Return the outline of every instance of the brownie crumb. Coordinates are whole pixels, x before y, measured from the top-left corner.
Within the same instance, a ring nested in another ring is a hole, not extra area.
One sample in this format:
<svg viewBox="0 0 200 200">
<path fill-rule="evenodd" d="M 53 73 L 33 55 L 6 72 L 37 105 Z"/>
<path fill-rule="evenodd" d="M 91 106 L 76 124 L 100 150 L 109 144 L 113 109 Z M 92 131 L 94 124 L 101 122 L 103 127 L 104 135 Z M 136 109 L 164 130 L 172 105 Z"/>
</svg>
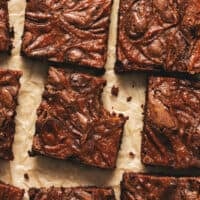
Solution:
<svg viewBox="0 0 200 200">
<path fill-rule="evenodd" d="M 132 97 L 130 96 L 128 97 L 127 98 L 127 102 L 130 102 L 132 99 Z"/>
<path fill-rule="evenodd" d="M 136 157 L 134 156 L 136 155 L 132 152 L 129 152 L 129 156 L 132 158 Z"/>
<path fill-rule="evenodd" d="M 132 84 L 132 88 L 136 87 L 135 86 L 133 82 Z"/>
<path fill-rule="evenodd" d="M 114 86 L 113 86 L 111 90 L 111 93 L 112 95 L 117 97 L 119 92 L 119 88 Z"/>
<path fill-rule="evenodd" d="M 144 108 L 144 104 L 141 104 L 141 108 L 143 109 Z"/>
<path fill-rule="evenodd" d="M 29 157 L 34 157 L 35 155 L 36 154 L 32 151 L 30 149 L 28 152 Z"/>
<path fill-rule="evenodd" d="M 24 177 L 26 180 L 29 180 L 29 176 L 27 172 L 26 174 L 25 172 Z"/>
</svg>

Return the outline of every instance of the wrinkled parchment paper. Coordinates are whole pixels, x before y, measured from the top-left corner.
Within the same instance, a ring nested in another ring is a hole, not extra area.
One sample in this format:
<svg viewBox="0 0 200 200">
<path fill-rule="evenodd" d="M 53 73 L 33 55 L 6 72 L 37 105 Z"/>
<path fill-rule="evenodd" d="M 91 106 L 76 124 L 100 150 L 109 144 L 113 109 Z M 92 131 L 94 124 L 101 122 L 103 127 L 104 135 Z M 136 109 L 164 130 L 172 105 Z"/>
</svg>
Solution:
<svg viewBox="0 0 200 200">
<path fill-rule="evenodd" d="M 126 124 L 120 152 L 118 157 L 117 168 L 113 171 L 108 171 L 92 168 L 85 167 L 68 161 L 60 161 L 42 157 L 32 158 L 28 156 L 27 151 L 31 149 L 33 135 L 35 130 L 36 110 L 40 102 L 48 67 L 46 63 L 31 61 L 20 56 L 20 48 L 23 29 L 25 6 L 25 0 L 9 0 L 9 6 L 10 24 L 13 26 L 15 31 L 14 48 L 12 52 L 12 56 L 0 56 L 0 66 L 12 69 L 19 69 L 23 71 L 23 76 L 21 80 L 21 89 L 19 95 L 19 105 L 17 109 L 15 141 L 13 147 L 15 157 L 14 161 L 10 162 L 0 161 L 0 179 L 6 182 L 27 190 L 30 187 L 67 186 L 65 187 L 94 185 L 101 186 L 112 186 L 115 190 L 117 198 L 119 200 L 120 187 L 119 185 L 122 177 L 122 173 L 129 170 L 137 172 L 145 171 L 140 161 L 140 151 L 141 137 L 140 132 L 142 129 L 143 124 L 142 120 L 143 118 L 141 105 L 144 104 L 145 96 L 145 82 L 146 76 L 138 74 L 115 76 L 113 69 L 115 60 L 115 55 L 117 15 L 119 4 L 119 0 L 114 0 L 110 30 L 108 57 L 105 77 L 107 81 L 107 85 L 104 90 L 103 97 L 103 101 L 105 106 L 108 110 L 123 113 L 130 118 Z M 111 89 L 113 85 L 119 87 L 119 96 L 115 97 L 111 95 Z M 25 180 L 24 175 L 26 172 L 30 176 L 29 180 Z M 136 154 L 134 158 L 129 155 L 130 151 Z M 128 103 L 126 99 L 132 95 L 132 100 Z M 28 199 L 27 192 L 24 199 Z"/>
</svg>

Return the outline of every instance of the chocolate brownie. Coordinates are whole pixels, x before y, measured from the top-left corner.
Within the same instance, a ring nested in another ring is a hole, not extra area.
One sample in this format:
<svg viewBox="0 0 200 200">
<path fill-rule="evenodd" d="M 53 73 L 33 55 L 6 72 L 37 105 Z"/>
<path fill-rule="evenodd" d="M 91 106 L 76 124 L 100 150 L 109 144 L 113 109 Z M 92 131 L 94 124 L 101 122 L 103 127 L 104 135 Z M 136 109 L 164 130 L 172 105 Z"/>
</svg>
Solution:
<svg viewBox="0 0 200 200">
<path fill-rule="evenodd" d="M 10 51 L 12 47 L 11 36 L 12 36 L 10 31 L 9 24 L 8 7 L 8 5 L 7 0 L 1 0 L 0 3 L 0 25 L 1 23 L 0 30 L 0 52 L 10 52 Z"/>
<path fill-rule="evenodd" d="M 107 46 L 109 25 L 112 2 L 112 0 L 78 0 L 80 1 L 70 0 L 60 1 L 54 0 L 50 1 L 46 0 L 28 0 L 27 3 L 25 24 L 22 48 L 22 53 L 29 57 L 36 58 L 40 58 L 59 63 L 63 63 L 65 62 L 94 68 L 103 69 L 106 61 L 107 53 Z"/>
<path fill-rule="evenodd" d="M 199 200 L 200 198 L 200 177 L 185 177 L 179 178 L 171 177 L 167 177 L 152 175 L 142 174 L 130 173 L 124 173 L 122 182 L 121 183 L 121 200 L 184 200 Z"/>
<path fill-rule="evenodd" d="M 57 69 L 52 67 L 49 71 L 49 74 L 42 101 L 37 111 L 38 118 L 36 125 L 36 132 L 33 141 L 33 145 L 32 149 L 35 154 L 39 154 L 60 159 L 65 159 L 72 158 L 85 164 L 102 168 L 114 168 L 116 164 L 117 156 L 120 146 L 123 129 L 126 119 L 123 115 L 112 114 L 105 110 L 101 99 L 101 94 L 106 83 L 107 82 L 103 79 L 80 73 L 74 73 L 68 72 L 62 69 Z"/>
<path fill-rule="evenodd" d="M 115 68 L 116 72 L 137 71 L 163 71 L 189 73 L 191 74 L 200 73 L 200 38 L 199 40 L 200 32 L 200 0 L 142 0 L 121 0 L 120 3 L 117 50 L 117 60 Z"/>
<path fill-rule="evenodd" d="M 0 181 L 0 200 L 22 200 L 24 194 L 24 190 L 18 188 L 4 183 Z"/>
<path fill-rule="evenodd" d="M 20 71 L 16 71 L 10 70 L 0 69 L 0 158 L 3 159 L 8 160 L 12 160 L 13 158 L 12 145 L 14 138 L 15 129 L 15 125 L 14 118 L 16 114 L 15 110 L 17 105 L 17 97 L 20 86 L 19 80 L 22 74 Z"/>
<path fill-rule="evenodd" d="M 60 200 L 105 200 L 115 200 L 115 197 L 114 192 L 112 188 L 105 188 L 89 187 L 65 188 L 58 188 L 53 187 L 49 188 L 42 188 L 38 189 L 36 188 L 32 188 L 29 190 L 29 194 L 30 200 L 41 200 L 45 199 Z"/>
<path fill-rule="evenodd" d="M 142 142 L 142 162 L 147 165 L 153 165 L 166 166 L 176 168 L 188 168 L 193 167 L 200 168 L 200 81 L 196 80 L 187 80 L 179 78 L 159 77 L 153 76 L 149 78 L 147 96 L 147 102 L 145 114 L 144 126 Z"/>
</svg>

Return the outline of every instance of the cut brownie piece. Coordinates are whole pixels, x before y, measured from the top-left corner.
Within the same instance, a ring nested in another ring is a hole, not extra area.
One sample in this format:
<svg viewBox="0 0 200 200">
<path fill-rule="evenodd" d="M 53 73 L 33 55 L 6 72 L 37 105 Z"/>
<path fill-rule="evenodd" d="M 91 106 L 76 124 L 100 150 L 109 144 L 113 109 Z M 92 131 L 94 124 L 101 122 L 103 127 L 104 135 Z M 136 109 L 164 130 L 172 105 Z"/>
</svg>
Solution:
<svg viewBox="0 0 200 200">
<path fill-rule="evenodd" d="M 130 173 L 132 172 L 128 173 L 124 173 L 122 182 L 121 183 L 121 200 L 184 200 L 199 200 L 200 198 L 200 177 L 181 177 L 183 178 L 167 177 L 158 176 L 143 174 Z"/>
<path fill-rule="evenodd" d="M 36 125 L 36 132 L 33 141 L 33 146 L 32 148 L 34 153 L 62 159 L 73 158 L 86 164 L 103 168 L 114 168 L 116 164 L 117 155 L 120 147 L 121 139 L 126 118 L 122 115 L 111 114 L 103 108 L 101 97 L 101 94 L 106 83 L 105 79 L 94 77 L 89 75 L 78 73 L 70 73 L 62 69 L 50 68 L 49 73 L 48 82 L 46 84 L 42 102 L 37 111 L 38 119 Z"/>
<path fill-rule="evenodd" d="M 0 200 L 22 200 L 24 194 L 24 190 L 18 188 L 4 183 L 0 181 Z"/>
<path fill-rule="evenodd" d="M 184 168 L 195 167 L 200 168 L 200 81 L 165 77 L 155 77 L 153 76 L 149 78 L 147 97 L 147 104 L 145 114 L 144 126 L 142 144 L 142 163 L 149 165 L 155 165 L 166 166 L 176 168 Z"/>
<path fill-rule="evenodd" d="M 10 70 L 0 69 L 0 158 L 7 160 L 13 160 L 12 145 L 14 139 L 15 127 L 15 125 L 14 118 L 16 114 L 15 110 L 17 105 L 17 97 L 20 86 L 19 80 L 22 74 L 20 71 L 14 71 Z"/>
<path fill-rule="evenodd" d="M 58 188 L 53 187 L 49 188 L 43 188 L 39 189 L 35 188 L 31 188 L 29 191 L 29 194 L 30 200 L 41 200 L 45 199 L 60 200 L 105 200 L 115 200 L 115 197 L 114 192 L 112 188 L 105 188 L 89 187 L 65 188 Z"/>
<path fill-rule="evenodd" d="M 50 61 L 61 63 L 65 62 L 94 68 L 103 69 L 106 61 L 107 53 L 107 45 L 109 25 L 112 2 L 112 0 L 85 0 L 73 1 L 69 0 L 61 1 L 54 0 L 50 1 L 46 0 L 27 0 L 26 16 L 22 48 L 22 53 L 29 57 L 46 59 Z"/>
<path fill-rule="evenodd" d="M 1 0 L 0 3 L 0 52 L 10 52 L 10 51 L 12 47 L 11 38 L 10 40 L 11 36 L 11 35 L 9 27 L 9 23 L 8 10 L 7 0 Z"/>
<path fill-rule="evenodd" d="M 199 40 L 200 32 L 200 0 L 181 0 L 177 1 L 165 0 L 140 0 L 136 1 L 132 0 L 121 0 L 120 5 L 117 50 L 117 60 L 115 68 L 116 72 L 137 71 L 172 71 L 195 74 L 196 73 L 200 73 L 200 38 Z"/>
</svg>

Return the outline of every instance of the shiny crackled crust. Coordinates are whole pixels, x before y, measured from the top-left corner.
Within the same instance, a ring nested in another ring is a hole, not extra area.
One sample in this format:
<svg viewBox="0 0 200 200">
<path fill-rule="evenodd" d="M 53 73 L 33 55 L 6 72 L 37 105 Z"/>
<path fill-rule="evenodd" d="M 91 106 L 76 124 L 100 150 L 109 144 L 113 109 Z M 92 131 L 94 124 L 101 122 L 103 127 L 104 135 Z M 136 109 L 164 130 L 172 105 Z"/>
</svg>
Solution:
<svg viewBox="0 0 200 200">
<path fill-rule="evenodd" d="M 108 33 L 112 0 L 82 0 L 78 1 L 72 0 L 64 0 L 60 1 L 54 0 L 49 1 L 45 0 L 28 0 L 27 2 L 25 26 L 24 31 L 22 49 L 22 53 L 29 57 L 47 59 L 50 61 L 61 63 L 65 62 L 95 68 L 103 69 L 106 61 L 107 53 L 107 47 Z"/>
<path fill-rule="evenodd" d="M 65 159 L 72 158 L 88 165 L 96 166 L 102 168 L 114 168 L 116 164 L 117 155 L 120 147 L 121 139 L 126 118 L 121 115 L 111 114 L 103 108 L 101 97 L 101 94 L 106 83 L 104 79 L 91 76 L 79 73 L 68 73 L 62 69 L 50 68 L 48 80 L 43 95 L 43 99 L 37 111 L 38 118 L 36 126 L 36 133 L 33 142 L 33 152 L 44 155 L 61 159 Z"/>
<path fill-rule="evenodd" d="M 0 69 L 0 158 L 2 159 L 9 160 L 13 160 L 12 145 L 14 139 L 15 127 L 15 125 L 14 118 L 16 114 L 15 110 L 17 105 L 17 97 L 20 86 L 19 80 L 22 74 L 20 71 L 16 71 L 10 70 Z"/>
<path fill-rule="evenodd" d="M 0 199 L 3 200 L 22 200 L 22 199 L 24 195 L 24 190 L 18 188 L 4 183 L 0 181 Z"/>
<path fill-rule="evenodd" d="M 135 71 L 171 71 L 195 74 L 196 73 L 200 73 L 200 42 L 199 38 L 200 34 L 200 0 L 125 0 L 121 0 L 120 7 L 118 32 L 117 55 L 117 60 L 115 68 L 116 72 Z"/>
<path fill-rule="evenodd" d="M 12 33 L 10 32 L 9 25 L 8 9 L 7 0 L 1 0 L 0 3 L 0 34 L 0 52 L 10 52 L 10 51 L 12 47 L 11 36 L 12 38 Z"/>
<path fill-rule="evenodd" d="M 108 188 L 87 187 L 67 188 L 58 188 L 52 187 L 50 188 L 39 188 L 41 189 L 33 188 L 29 189 L 29 194 L 30 200 L 43 200 L 45 197 L 45 199 L 64 200 L 64 199 L 71 200 L 115 200 L 115 197 L 113 189 L 108 187 Z"/>
<path fill-rule="evenodd" d="M 157 200 L 195 200 L 200 199 L 200 177 L 184 177 L 180 178 L 170 177 L 166 177 L 150 175 L 131 173 L 124 173 L 122 182 L 121 183 L 121 200 Z"/>
<path fill-rule="evenodd" d="M 181 79 L 162 77 L 150 77 L 149 79 L 147 97 L 147 106 L 145 114 L 144 126 L 142 144 L 142 163 L 149 165 L 154 165 L 167 166 L 175 168 L 184 168 L 195 167 L 200 168 L 200 81 L 192 81 Z"/>
</svg>

